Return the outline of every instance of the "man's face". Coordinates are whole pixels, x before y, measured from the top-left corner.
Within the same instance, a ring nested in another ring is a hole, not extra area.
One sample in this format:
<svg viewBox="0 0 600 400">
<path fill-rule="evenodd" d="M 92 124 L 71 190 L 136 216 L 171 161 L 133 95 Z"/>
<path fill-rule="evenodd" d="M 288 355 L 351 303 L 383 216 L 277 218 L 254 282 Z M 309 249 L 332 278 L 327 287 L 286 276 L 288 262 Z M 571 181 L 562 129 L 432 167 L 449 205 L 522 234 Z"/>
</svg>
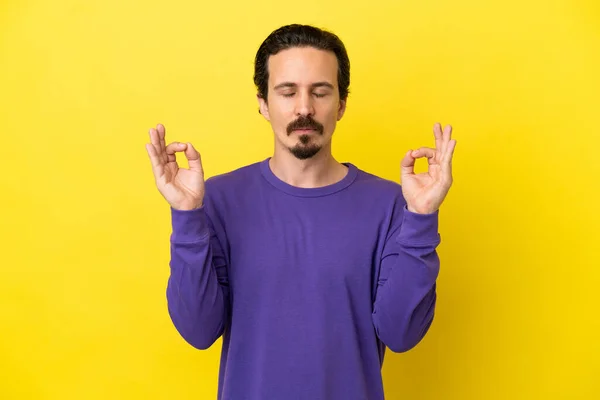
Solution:
<svg viewBox="0 0 600 400">
<path fill-rule="evenodd" d="M 307 159 L 318 153 L 321 148 L 329 145 L 338 120 L 342 118 L 345 108 L 345 101 L 340 101 L 337 81 L 338 63 L 334 53 L 309 47 L 301 47 L 284 50 L 270 57 L 268 63 L 269 76 L 267 101 L 259 97 L 259 103 L 262 115 L 271 123 L 278 144 L 288 149 L 299 159 Z"/>
</svg>

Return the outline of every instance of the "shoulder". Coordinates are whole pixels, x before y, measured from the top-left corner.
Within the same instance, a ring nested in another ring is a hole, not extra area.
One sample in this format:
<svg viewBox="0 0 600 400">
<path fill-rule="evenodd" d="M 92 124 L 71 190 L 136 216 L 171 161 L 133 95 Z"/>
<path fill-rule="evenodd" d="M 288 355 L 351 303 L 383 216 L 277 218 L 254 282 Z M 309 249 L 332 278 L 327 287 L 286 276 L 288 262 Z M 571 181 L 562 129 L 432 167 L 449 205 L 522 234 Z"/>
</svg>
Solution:
<svg viewBox="0 0 600 400">
<path fill-rule="evenodd" d="M 229 192 L 251 184 L 260 174 L 260 162 L 256 162 L 248 165 L 243 166 L 225 173 L 218 174 L 210 177 L 205 180 L 206 195 L 223 195 Z"/>
<path fill-rule="evenodd" d="M 379 215 L 381 219 L 381 229 L 386 241 L 391 237 L 397 234 L 404 221 L 407 203 L 403 194 L 401 183 L 364 171 L 360 170 L 357 179 L 357 185 L 362 186 L 361 192 L 369 193 L 369 203 L 372 214 Z"/>
<path fill-rule="evenodd" d="M 403 205 L 404 201 L 401 184 L 397 182 L 377 175 L 357 167 L 358 172 L 355 183 L 356 189 L 368 194 L 374 201 L 379 200 L 391 205 Z"/>
<path fill-rule="evenodd" d="M 224 225 L 225 221 L 229 215 L 239 207 L 239 199 L 245 197 L 245 192 L 248 188 L 256 185 L 256 176 L 260 174 L 259 163 L 255 163 L 246 165 L 227 172 L 214 175 L 205 179 L 204 208 L 210 220 L 216 225 Z"/>
<path fill-rule="evenodd" d="M 242 181 L 247 178 L 256 175 L 259 171 L 260 166 L 260 162 L 256 162 L 251 164 L 245 165 L 230 171 L 212 176 L 206 179 L 206 184 L 212 186 L 217 187 L 226 186 L 230 184 L 238 181 Z"/>
</svg>

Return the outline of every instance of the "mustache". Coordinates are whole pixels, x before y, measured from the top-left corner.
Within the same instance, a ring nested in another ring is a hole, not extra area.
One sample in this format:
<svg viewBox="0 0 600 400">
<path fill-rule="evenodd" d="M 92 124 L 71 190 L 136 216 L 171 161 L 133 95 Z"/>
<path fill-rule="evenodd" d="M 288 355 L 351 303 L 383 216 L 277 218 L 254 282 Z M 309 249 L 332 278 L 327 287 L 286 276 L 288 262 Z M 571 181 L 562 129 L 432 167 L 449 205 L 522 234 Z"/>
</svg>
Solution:
<svg viewBox="0 0 600 400">
<path fill-rule="evenodd" d="M 322 124 L 316 121 L 309 116 L 300 116 L 299 118 L 291 122 L 287 127 L 287 134 L 290 135 L 294 130 L 301 129 L 311 129 L 315 130 L 321 134 L 322 134 L 324 128 Z"/>
</svg>

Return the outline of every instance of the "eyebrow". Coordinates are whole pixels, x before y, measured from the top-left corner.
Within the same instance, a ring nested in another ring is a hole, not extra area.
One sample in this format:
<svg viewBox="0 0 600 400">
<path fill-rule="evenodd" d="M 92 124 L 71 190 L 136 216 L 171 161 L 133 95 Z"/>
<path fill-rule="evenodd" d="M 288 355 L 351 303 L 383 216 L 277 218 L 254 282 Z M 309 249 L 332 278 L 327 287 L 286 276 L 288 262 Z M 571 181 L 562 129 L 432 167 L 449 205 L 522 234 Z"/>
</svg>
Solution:
<svg viewBox="0 0 600 400">
<path fill-rule="evenodd" d="M 317 82 L 312 84 L 311 86 L 312 88 L 321 87 L 326 87 L 334 90 L 334 86 L 330 83 L 325 81 L 320 81 L 322 82 Z M 275 86 L 274 89 L 277 90 L 283 88 L 294 88 L 298 85 L 292 82 L 284 82 Z"/>
</svg>

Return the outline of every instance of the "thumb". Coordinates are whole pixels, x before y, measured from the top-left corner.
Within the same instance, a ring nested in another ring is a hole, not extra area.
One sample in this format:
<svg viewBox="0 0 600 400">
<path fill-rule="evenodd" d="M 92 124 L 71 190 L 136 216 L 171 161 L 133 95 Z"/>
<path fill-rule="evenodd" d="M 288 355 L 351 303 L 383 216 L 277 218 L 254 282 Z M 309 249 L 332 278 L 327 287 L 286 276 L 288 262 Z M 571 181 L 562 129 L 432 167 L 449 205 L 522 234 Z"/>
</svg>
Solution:
<svg viewBox="0 0 600 400">
<path fill-rule="evenodd" d="M 414 174 L 415 159 L 412 155 L 412 150 L 409 150 L 405 155 L 401 162 L 401 175 L 407 175 Z"/>
<path fill-rule="evenodd" d="M 201 161 L 201 157 L 198 151 L 194 148 L 192 144 L 188 142 L 185 152 L 185 155 L 188 161 L 189 169 L 193 171 L 203 172 Z"/>
</svg>

